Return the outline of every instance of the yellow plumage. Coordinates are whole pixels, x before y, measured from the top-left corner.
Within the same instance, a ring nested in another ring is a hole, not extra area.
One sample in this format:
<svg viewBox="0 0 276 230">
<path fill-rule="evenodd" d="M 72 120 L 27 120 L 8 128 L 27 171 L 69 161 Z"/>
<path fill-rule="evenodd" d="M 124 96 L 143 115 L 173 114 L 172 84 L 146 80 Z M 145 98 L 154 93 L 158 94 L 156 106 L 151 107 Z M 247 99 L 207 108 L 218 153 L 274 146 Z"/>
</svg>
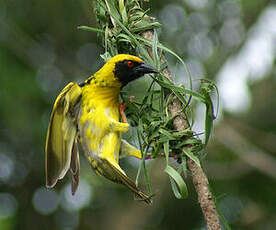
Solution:
<svg viewBox="0 0 276 230">
<path fill-rule="evenodd" d="M 74 194 L 77 188 L 79 179 L 79 160 L 77 143 L 81 143 L 87 158 L 96 173 L 104 176 L 108 179 L 126 186 L 148 203 L 150 203 L 149 198 L 137 188 L 135 184 L 125 173 L 119 166 L 119 155 L 128 155 L 141 158 L 141 152 L 123 140 L 121 140 L 121 133 L 129 131 L 129 124 L 118 121 L 120 117 L 119 110 L 119 95 L 121 88 L 129 82 L 148 73 L 155 73 L 154 69 L 145 63 L 140 58 L 129 55 L 117 55 L 109 60 L 100 70 L 80 85 L 72 82 L 65 87 L 57 98 L 52 113 L 47 135 L 46 146 L 46 183 L 47 187 L 52 187 L 56 184 L 57 180 L 62 179 L 69 168 L 72 174 L 72 193 Z"/>
</svg>

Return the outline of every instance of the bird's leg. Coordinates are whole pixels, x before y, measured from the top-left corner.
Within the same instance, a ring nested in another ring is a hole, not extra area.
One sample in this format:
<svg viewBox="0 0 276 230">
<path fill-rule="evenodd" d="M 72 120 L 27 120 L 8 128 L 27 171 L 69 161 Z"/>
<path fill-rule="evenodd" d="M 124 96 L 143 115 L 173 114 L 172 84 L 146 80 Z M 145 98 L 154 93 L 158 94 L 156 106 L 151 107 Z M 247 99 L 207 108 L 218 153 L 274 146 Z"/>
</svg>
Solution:
<svg viewBox="0 0 276 230">
<path fill-rule="evenodd" d="M 140 151 L 141 150 L 139 150 L 135 147 L 128 143 L 126 140 L 122 139 L 121 141 L 120 152 L 120 157 L 129 156 L 135 157 L 139 159 L 142 159 L 142 155 Z"/>
<path fill-rule="evenodd" d="M 129 130 L 129 125 L 128 123 L 124 123 L 114 120 L 115 119 L 110 119 L 108 123 L 109 123 L 108 126 L 108 127 L 110 131 L 119 132 L 128 132 Z"/>
<path fill-rule="evenodd" d="M 127 106 L 128 105 L 124 102 L 122 102 L 119 107 L 119 112 L 121 116 L 123 122 L 126 123 L 127 123 L 127 119 L 125 114 L 124 111 L 126 110 Z M 132 104 L 134 97 L 134 96 L 129 96 L 129 100 Z"/>
<path fill-rule="evenodd" d="M 127 123 L 126 115 L 125 115 L 124 111 L 126 110 L 127 106 L 125 102 L 122 102 L 119 107 L 119 112 L 121 116 L 123 122 L 126 123 Z"/>
</svg>

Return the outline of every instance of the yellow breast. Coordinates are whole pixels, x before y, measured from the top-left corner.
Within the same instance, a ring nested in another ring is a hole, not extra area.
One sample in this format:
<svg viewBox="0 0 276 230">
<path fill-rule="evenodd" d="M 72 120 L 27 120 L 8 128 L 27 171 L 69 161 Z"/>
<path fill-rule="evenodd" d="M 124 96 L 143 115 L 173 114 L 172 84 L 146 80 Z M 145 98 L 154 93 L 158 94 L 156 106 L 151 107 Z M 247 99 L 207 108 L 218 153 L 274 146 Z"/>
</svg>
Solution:
<svg viewBox="0 0 276 230">
<path fill-rule="evenodd" d="M 96 157 L 104 158 L 110 161 L 118 162 L 119 155 L 120 141 L 121 143 L 120 133 L 111 131 L 109 125 L 111 118 L 119 122 L 119 89 L 113 88 L 89 87 L 84 87 L 81 102 L 81 106 L 79 118 L 79 128 L 81 141 L 88 159 L 91 160 Z"/>
</svg>

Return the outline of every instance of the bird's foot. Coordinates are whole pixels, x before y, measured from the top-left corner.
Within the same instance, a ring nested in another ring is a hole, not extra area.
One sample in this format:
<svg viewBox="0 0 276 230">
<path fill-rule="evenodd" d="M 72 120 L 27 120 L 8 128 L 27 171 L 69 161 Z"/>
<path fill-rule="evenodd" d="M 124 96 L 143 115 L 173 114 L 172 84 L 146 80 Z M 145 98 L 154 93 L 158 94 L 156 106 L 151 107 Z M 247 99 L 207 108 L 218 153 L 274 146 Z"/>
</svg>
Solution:
<svg viewBox="0 0 276 230">
<path fill-rule="evenodd" d="M 128 105 L 124 102 L 122 102 L 119 107 L 119 112 L 121 116 L 123 122 L 126 123 L 127 123 L 127 119 L 125 114 L 124 111 L 126 110 L 127 106 Z M 129 96 L 129 100 L 132 104 L 134 97 L 134 96 Z"/>
</svg>

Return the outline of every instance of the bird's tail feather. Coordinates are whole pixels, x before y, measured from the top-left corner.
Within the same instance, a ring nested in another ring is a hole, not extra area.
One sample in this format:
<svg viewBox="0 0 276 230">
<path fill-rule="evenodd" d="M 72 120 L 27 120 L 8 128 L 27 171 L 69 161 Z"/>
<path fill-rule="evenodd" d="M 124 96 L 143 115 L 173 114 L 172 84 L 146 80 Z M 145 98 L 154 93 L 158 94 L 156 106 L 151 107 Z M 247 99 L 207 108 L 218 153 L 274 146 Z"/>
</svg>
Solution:
<svg viewBox="0 0 276 230">
<path fill-rule="evenodd" d="M 150 197 L 143 193 L 136 185 L 133 180 L 126 176 L 124 172 L 116 167 L 106 159 L 101 159 L 102 162 L 99 164 L 97 169 L 95 170 L 101 171 L 100 174 L 104 176 L 108 179 L 120 184 L 124 185 L 130 189 L 131 191 L 148 204 L 151 204 L 151 200 Z M 99 169 L 102 168 L 102 170 Z"/>
</svg>

